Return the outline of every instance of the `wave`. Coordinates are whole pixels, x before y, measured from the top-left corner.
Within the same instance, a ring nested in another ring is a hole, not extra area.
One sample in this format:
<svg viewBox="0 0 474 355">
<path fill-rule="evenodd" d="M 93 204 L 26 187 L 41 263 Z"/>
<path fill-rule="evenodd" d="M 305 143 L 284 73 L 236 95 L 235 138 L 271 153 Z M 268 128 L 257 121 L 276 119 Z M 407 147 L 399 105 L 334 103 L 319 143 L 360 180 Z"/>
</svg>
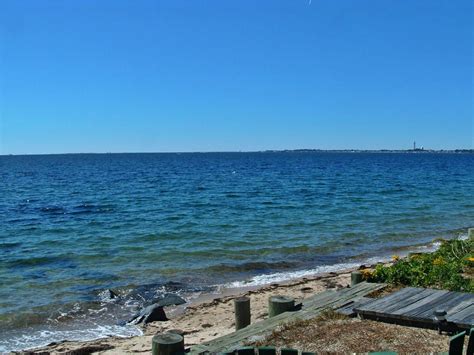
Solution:
<svg viewBox="0 0 474 355">
<path fill-rule="evenodd" d="M 224 273 L 235 272 L 261 271 L 264 270 L 290 269 L 298 265 L 298 263 L 282 261 L 277 262 L 249 262 L 238 264 L 220 264 L 206 268 L 207 271 L 216 271 Z"/>
<path fill-rule="evenodd" d="M 5 243 L 0 243 L 0 249 L 3 250 L 11 250 L 21 246 L 24 243 L 20 242 L 3 242 Z"/>
<path fill-rule="evenodd" d="M 299 278 L 312 276 L 323 273 L 334 272 L 361 266 L 361 262 L 350 262 L 348 263 L 342 263 L 331 265 L 324 265 L 309 269 L 285 272 L 280 272 L 255 276 L 247 280 L 230 282 L 223 285 L 218 285 L 219 287 L 230 288 L 252 287 L 281 282 Z M 374 257 L 365 261 L 365 263 L 373 264 L 387 260 L 387 258 L 382 258 Z"/>
<path fill-rule="evenodd" d="M 390 256 L 387 250 L 387 254 L 382 256 L 373 256 L 359 259 L 352 262 L 338 263 L 330 265 L 323 265 L 313 268 L 294 271 L 280 272 L 266 274 L 262 274 L 254 276 L 249 279 L 230 282 L 222 285 L 215 285 L 219 288 L 233 288 L 252 287 L 259 286 L 312 276 L 319 274 L 340 271 L 359 267 L 362 265 L 372 265 L 377 263 L 389 261 Z M 411 252 L 432 252 L 437 250 L 441 245 L 442 241 L 435 240 L 427 244 L 423 244 L 415 246 L 400 248 L 391 251 L 403 251 L 401 256 L 407 255 Z M 465 233 L 461 233 L 455 238 L 462 240 L 466 240 L 469 236 Z M 271 263 L 275 265 L 279 263 Z"/>
<path fill-rule="evenodd" d="M 68 256 L 41 256 L 37 257 L 20 258 L 9 261 L 5 263 L 8 266 L 13 268 L 22 267 L 29 267 L 41 265 L 58 264 L 63 266 L 67 264 L 68 265 L 72 263 L 72 259 Z"/>
<path fill-rule="evenodd" d="M 20 349 L 24 350 L 34 348 L 45 346 L 53 342 L 58 342 L 66 340 L 71 341 L 87 341 L 104 338 L 108 337 L 112 335 L 118 337 L 128 337 L 142 335 L 143 333 L 140 329 L 134 326 L 128 325 L 119 326 L 119 325 L 98 325 L 85 329 L 57 330 L 34 330 L 20 335 L 13 333 L 10 335 L 8 341 L 0 339 L 0 353 L 6 353 Z"/>
<path fill-rule="evenodd" d="M 48 324 L 42 324 L 41 319 L 33 320 L 41 316 L 36 311 L 28 315 L 28 325 L 36 328 L 32 330 L 24 329 L 20 332 L 16 329 L 12 334 L 2 334 L 0 341 L 0 352 L 38 347 L 66 339 L 70 340 L 83 341 L 113 336 L 124 337 L 141 335 L 140 329 L 124 323 L 110 324 L 101 324 L 102 316 L 113 314 L 120 310 L 122 317 L 138 307 L 142 307 L 156 301 L 157 297 L 170 293 L 182 295 L 188 300 L 192 300 L 194 295 L 211 292 L 219 292 L 223 289 L 254 287 L 327 273 L 356 268 L 363 264 L 367 265 L 387 261 L 390 257 L 388 253 L 383 256 L 375 256 L 359 257 L 350 261 L 332 264 L 320 265 L 312 268 L 296 270 L 298 263 L 284 261 L 276 262 L 250 262 L 238 264 L 222 264 L 206 269 L 220 271 L 224 273 L 241 272 L 247 273 L 252 272 L 257 274 L 247 279 L 212 285 L 205 288 L 194 288 L 190 285 L 179 282 L 171 282 L 122 287 L 114 290 L 118 298 L 111 298 L 107 289 L 96 292 L 97 301 L 89 303 L 76 304 L 71 308 L 59 307 Z M 404 249 L 403 253 L 407 254 L 411 251 L 431 251 L 437 249 L 441 244 L 440 240 L 426 244 Z M 467 233 L 458 234 L 458 239 L 467 239 Z M 24 323 L 21 319 L 10 319 L 12 321 Z M 53 323 L 57 328 L 50 327 Z M 266 271 L 283 270 L 276 272 Z"/>
</svg>

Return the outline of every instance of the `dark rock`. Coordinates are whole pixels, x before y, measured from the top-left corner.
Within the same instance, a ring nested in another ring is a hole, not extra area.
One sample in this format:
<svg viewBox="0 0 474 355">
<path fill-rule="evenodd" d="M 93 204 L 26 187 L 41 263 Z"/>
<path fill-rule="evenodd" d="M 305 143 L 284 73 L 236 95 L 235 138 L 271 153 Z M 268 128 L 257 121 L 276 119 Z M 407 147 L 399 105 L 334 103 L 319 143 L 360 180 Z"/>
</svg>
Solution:
<svg viewBox="0 0 474 355">
<path fill-rule="evenodd" d="M 186 287 L 185 286 L 184 284 L 179 282 L 170 281 L 164 284 L 164 285 L 167 291 L 177 291 L 181 290 Z"/>
<path fill-rule="evenodd" d="M 98 345 L 92 345 L 73 350 L 67 352 L 68 355 L 87 355 L 96 352 L 109 350 L 114 348 L 113 346 L 105 344 L 100 344 Z"/>
<path fill-rule="evenodd" d="M 141 323 L 146 324 L 155 321 L 166 321 L 168 320 L 162 306 L 157 304 L 155 304 L 147 307 L 142 310 L 133 317 L 127 324 L 139 324 Z"/>
<path fill-rule="evenodd" d="M 108 289 L 101 291 L 99 294 L 101 301 L 105 302 L 113 300 L 118 298 L 120 296 L 113 291 L 109 289 Z"/>
<path fill-rule="evenodd" d="M 186 303 L 186 301 L 182 298 L 174 294 L 167 294 L 156 302 L 154 303 L 163 307 L 173 305 L 180 305 Z"/>
<path fill-rule="evenodd" d="M 144 285 L 137 288 L 127 296 L 127 299 L 143 301 L 141 303 L 144 307 L 127 322 L 129 324 L 139 324 L 141 323 L 146 324 L 155 321 L 166 321 L 168 319 L 163 308 L 168 306 L 185 304 L 187 302 L 176 294 L 170 293 L 153 298 L 155 295 L 156 290 L 150 289 L 150 285 Z"/>
</svg>

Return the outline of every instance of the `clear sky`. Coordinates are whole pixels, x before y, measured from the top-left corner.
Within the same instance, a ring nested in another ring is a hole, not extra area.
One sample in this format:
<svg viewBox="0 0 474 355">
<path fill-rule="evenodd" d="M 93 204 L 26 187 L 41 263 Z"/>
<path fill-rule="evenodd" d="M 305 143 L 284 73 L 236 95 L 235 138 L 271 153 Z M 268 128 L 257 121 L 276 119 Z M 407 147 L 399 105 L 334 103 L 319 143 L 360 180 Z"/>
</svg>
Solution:
<svg viewBox="0 0 474 355">
<path fill-rule="evenodd" d="M 337 149 L 342 148 L 410 148 L 414 139 L 426 148 L 473 148 L 473 0 L 258 0 L 174 0 L 170 1 L 114 0 L 46 1 L 0 0 L 0 154 L 84 152 L 225 151 L 307 148 Z"/>
</svg>

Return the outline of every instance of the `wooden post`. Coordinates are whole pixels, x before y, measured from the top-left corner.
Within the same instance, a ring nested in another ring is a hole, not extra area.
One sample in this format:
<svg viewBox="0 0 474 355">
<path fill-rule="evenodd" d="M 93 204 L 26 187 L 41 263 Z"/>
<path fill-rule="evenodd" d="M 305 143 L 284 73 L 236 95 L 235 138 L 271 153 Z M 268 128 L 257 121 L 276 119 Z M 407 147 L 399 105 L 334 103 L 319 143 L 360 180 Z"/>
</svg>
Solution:
<svg viewBox="0 0 474 355">
<path fill-rule="evenodd" d="M 251 320 L 250 303 L 250 298 L 246 297 L 239 297 L 234 300 L 235 322 L 235 326 L 236 330 L 242 329 L 251 324 Z"/>
<path fill-rule="evenodd" d="M 250 346 L 245 346 L 247 347 L 242 347 L 236 350 L 237 354 L 238 355 L 255 355 L 255 351 L 254 347 Z"/>
<path fill-rule="evenodd" d="M 449 354 L 458 354 L 462 355 L 463 353 L 464 341 L 466 333 L 466 330 L 462 332 L 457 334 L 449 339 Z"/>
<path fill-rule="evenodd" d="M 152 355 L 170 355 L 178 353 L 184 353 L 184 339 L 181 335 L 174 333 L 161 333 L 154 336 L 152 340 Z"/>
<path fill-rule="evenodd" d="M 295 300 L 292 298 L 284 296 L 271 296 L 269 299 L 269 317 L 273 317 L 279 314 L 289 311 L 293 311 L 295 308 Z"/>
<path fill-rule="evenodd" d="M 276 355 L 276 348 L 272 346 L 267 346 L 269 347 L 258 347 L 257 350 L 259 355 Z"/>
<path fill-rule="evenodd" d="M 363 276 L 361 272 L 359 271 L 355 271 L 351 273 L 351 286 L 355 286 L 357 284 L 362 282 L 363 280 Z"/>
</svg>

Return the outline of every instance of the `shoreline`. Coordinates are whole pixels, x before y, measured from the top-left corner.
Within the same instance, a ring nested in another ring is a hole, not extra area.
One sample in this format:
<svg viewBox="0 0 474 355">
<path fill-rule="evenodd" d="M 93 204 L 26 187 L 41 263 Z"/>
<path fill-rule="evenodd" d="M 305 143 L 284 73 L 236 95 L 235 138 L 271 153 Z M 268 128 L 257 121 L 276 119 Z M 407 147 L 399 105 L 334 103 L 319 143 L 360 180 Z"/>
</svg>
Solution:
<svg viewBox="0 0 474 355">
<path fill-rule="evenodd" d="M 170 317 L 169 321 L 153 322 L 141 327 L 143 334 L 131 337 L 121 337 L 113 336 L 87 341 L 64 341 L 26 350 L 33 353 L 47 353 L 56 354 L 68 352 L 83 351 L 105 354 L 136 352 L 147 352 L 151 351 L 152 338 L 156 333 L 174 330 L 184 335 L 186 347 L 198 344 L 229 333 L 234 332 L 234 322 L 233 299 L 242 296 L 248 296 L 251 300 L 251 323 L 263 320 L 267 315 L 267 301 L 269 296 L 279 294 L 294 297 L 296 302 L 300 302 L 305 298 L 328 289 L 338 289 L 350 286 L 350 273 L 361 268 L 369 268 L 376 265 L 362 265 L 357 267 L 288 280 L 283 282 L 264 285 L 222 289 L 217 293 L 204 293 L 182 306 L 165 307 L 165 312 Z M 390 264 L 389 260 L 382 264 Z"/>
<path fill-rule="evenodd" d="M 329 289 L 347 287 L 350 283 L 350 273 L 355 270 L 374 267 L 378 264 L 390 264 L 392 260 L 389 256 L 377 258 L 370 258 L 363 262 L 354 262 L 327 266 L 335 270 L 324 272 L 311 272 L 317 269 L 303 270 L 283 274 L 288 275 L 303 273 L 303 276 L 293 277 L 278 281 L 261 284 L 243 281 L 222 285 L 212 292 L 203 292 L 187 300 L 184 305 L 165 307 L 165 311 L 170 320 L 150 323 L 144 326 L 136 326 L 142 331 L 141 335 L 126 337 L 112 335 L 91 340 L 67 340 L 56 342 L 46 345 L 29 348 L 22 351 L 33 352 L 60 353 L 87 349 L 91 352 L 110 353 L 135 351 L 139 349 L 151 348 L 151 338 L 155 333 L 172 330 L 178 330 L 184 334 L 186 346 L 194 345 L 234 331 L 233 298 L 245 295 L 251 297 L 252 309 L 252 323 L 263 319 L 266 315 L 267 300 L 270 295 L 281 294 L 288 295 L 295 298 L 297 302 L 308 296 Z M 405 257 L 412 252 L 420 252 L 429 253 L 435 251 L 440 246 L 436 239 L 430 243 L 423 245 L 417 245 L 403 251 L 400 256 Z M 465 238 L 464 233 L 451 239 Z M 338 268 L 342 265 L 351 265 L 350 267 Z M 18 350 L 11 353 L 22 353 Z M 232 288 L 232 284 L 239 285 Z M 254 301 L 255 296 L 258 300 Z"/>
</svg>

